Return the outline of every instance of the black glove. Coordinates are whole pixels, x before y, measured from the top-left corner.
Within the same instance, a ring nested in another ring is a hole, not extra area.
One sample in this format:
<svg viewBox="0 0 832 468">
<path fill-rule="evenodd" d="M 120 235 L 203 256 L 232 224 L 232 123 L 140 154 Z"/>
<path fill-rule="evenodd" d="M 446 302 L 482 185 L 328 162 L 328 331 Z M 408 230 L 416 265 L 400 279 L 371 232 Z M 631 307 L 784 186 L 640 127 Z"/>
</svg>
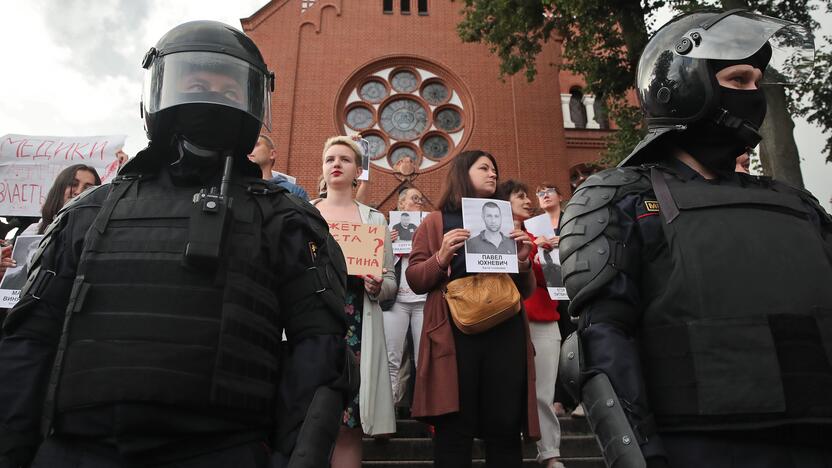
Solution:
<svg viewBox="0 0 832 468">
<path fill-rule="evenodd" d="M 646 459 L 647 468 L 670 468 L 667 458 L 660 456 L 653 456 L 655 457 L 650 457 Z"/>
</svg>

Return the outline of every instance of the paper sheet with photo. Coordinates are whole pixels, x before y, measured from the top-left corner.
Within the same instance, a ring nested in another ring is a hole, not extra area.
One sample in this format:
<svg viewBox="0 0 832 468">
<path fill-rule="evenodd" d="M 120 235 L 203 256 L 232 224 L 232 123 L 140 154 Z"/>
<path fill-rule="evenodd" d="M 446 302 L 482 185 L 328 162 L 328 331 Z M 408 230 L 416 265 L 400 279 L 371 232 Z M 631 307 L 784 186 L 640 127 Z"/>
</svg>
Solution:
<svg viewBox="0 0 832 468">
<path fill-rule="evenodd" d="M 559 249 L 555 248 L 549 251 L 539 248 L 537 256 L 543 272 L 550 298 L 557 300 L 569 300 L 566 290 L 563 284 L 562 273 L 562 269 L 559 257 Z"/>
<path fill-rule="evenodd" d="M 541 265 L 547 286 L 547 290 L 551 298 L 555 300 L 567 300 L 569 299 L 563 284 L 560 261 L 559 260 L 559 250 L 556 248 L 548 252 L 542 248 L 538 248 L 538 252 L 535 260 Z M 544 214 L 525 220 L 524 225 L 527 231 L 536 237 L 541 237 L 550 238 L 555 236 L 555 231 L 551 223 L 551 219 L 548 214 Z"/>
<path fill-rule="evenodd" d="M 473 198 L 462 198 L 462 205 L 463 227 L 470 231 L 471 236 L 465 243 L 464 249 L 467 272 L 506 273 L 518 273 L 517 251 L 516 242 L 509 237 L 514 228 L 510 202 L 501 200 Z"/>
<path fill-rule="evenodd" d="M 369 180 L 370 170 L 370 144 L 368 140 L 362 138 L 356 141 L 362 152 L 362 166 L 363 172 L 356 178 L 359 180 L 365 181 Z"/>
<path fill-rule="evenodd" d="M 36 251 L 43 235 L 36 235 L 28 236 L 20 235 L 15 241 L 14 247 L 12 251 L 12 258 L 16 261 L 17 267 L 7 269 L 0 283 L 0 307 L 11 308 L 18 302 L 20 290 L 25 284 L 28 276 L 28 264 Z"/>
<path fill-rule="evenodd" d="M 427 214 L 420 211 L 391 211 L 389 214 L 389 229 L 391 233 L 398 232 L 398 239 L 392 243 L 393 254 L 409 254 L 412 249 L 412 239 L 416 229 L 420 224 L 424 216 L 422 216 Z"/>
</svg>

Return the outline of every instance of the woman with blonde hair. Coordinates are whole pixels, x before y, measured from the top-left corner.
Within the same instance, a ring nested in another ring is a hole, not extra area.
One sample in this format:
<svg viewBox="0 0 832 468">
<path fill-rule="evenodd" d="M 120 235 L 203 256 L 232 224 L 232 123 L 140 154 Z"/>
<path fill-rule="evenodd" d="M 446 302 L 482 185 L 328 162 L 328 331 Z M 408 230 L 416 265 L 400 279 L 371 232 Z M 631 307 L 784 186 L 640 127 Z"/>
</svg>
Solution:
<svg viewBox="0 0 832 468">
<path fill-rule="evenodd" d="M 396 293 L 391 241 L 386 233 L 384 249 L 383 276 L 366 275 L 348 277 L 345 311 L 348 328 L 346 339 L 348 344 L 360 359 L 360 386 L 359 395 L 347 408 L 332 458 L 332 468 L 360 468 L 362 453 L 362 432 L 371 435 L 395 433 L 395 418 L 388 366 L 382 312 L 378 302 L 394 298 Z M 387 222 L 380 212 L 356 201 L 353 196 L 353 184 L 362 171 L 362 152 L 354 140 L 345 136 L 337 136 L 328 139 L 324 146 L 322 162 L 322 176 L 326 186 L 326 197 L 311 201 L 329 223 L 343 222 L 380 225 L 387 233 Z"/>
</svg>

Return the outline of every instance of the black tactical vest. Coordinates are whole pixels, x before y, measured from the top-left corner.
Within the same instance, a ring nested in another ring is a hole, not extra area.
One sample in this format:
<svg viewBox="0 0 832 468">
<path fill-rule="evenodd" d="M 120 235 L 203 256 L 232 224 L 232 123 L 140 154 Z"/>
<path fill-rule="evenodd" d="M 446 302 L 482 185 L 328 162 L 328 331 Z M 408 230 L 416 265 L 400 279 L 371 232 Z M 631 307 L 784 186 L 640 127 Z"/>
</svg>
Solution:
<svg viewBox="0 0 832 468">
<path fill-rule="evenodd" d="M 274 277 L 267 262 L 269 257 L 261 226 L 267 221 L 255 196 L 245 190 L 244 184 L 230 184 L 233 218 L 218 268 L 185 267 L 183 258 L 197 186 L 177 187 L 164 172 L 153 178 L 118 180 L 86 237 L 53 374 L 50 400 L 61 411 L 116 402 L 148 402 L 193 407 L 206 407 L 244 411 L 270 421 L 278 377 L 281 336 L 280 313 Z M 280 192 L 259 197 L 283 197 Z"/>
<path fill-rule="evenodd" d="M 825 250 L 819 229 L 808 220 L 809 210 L 794 190 L 778 184 L 713 184 L 703 180 L 683 181 L 653 169 L 653 186 L 660 204 L 668 250 L 643 263 L 641 284 L 645 310 L 642 327 L 643 358 L 650 405 L 663 429 L 745 425 L 756 426 L 789 422 L 832 422 L 832 286 L 832 261 Z"/>
</svg>

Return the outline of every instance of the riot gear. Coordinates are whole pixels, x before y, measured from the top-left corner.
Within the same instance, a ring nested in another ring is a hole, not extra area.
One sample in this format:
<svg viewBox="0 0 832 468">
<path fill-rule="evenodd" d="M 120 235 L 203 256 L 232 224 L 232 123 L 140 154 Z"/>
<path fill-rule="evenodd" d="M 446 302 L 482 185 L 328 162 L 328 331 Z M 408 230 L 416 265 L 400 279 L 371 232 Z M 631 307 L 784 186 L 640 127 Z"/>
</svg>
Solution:
<svg viewBox="0 0 832 468">
<path fill-rule="evenodd" d="M 115 180 L 68 203 L 49 228 L 20 302 L 9 315 L 0 344 L 0 380 L 18 382 L 13 386 L 0 386 L 0 465 L 11 459 L 25 465 L 59 467 L 88 462 L 101 454 L 116 466 L 157 466 L 179 461 L 203 467 L 237 466 L 255 468 L 292 457 L 299 433 L 305 437 L 300 446 L 307 451 L 309 443 L 333 444 L 341 412 L 355 388 L 344 383 L 347 366 L 344 317 L 346 262 L 320 213 L 312 206 L 288 195 L 285 189 L 261 179 L 259 168 L 246 158 L 263 124 L 268 125 L 272 79 L 255 45 L 240 32 L 217 22 L 191 22 L 172 29 L 144 58 L 148 73 L 142 105 L 151 144 L 123 167 Z M 34 461 L 29 460 L 40 442 Z"/>
<path fill-rule="evenodd" d="M 235 156 L 244 157 L 252 150 L 262 125 L 271 128 L 271 107 L 270 94 L 274 87 L 274 74 L 268 70 L 256 45 L 241 32 L 224 24 L 211 21 L 194 21 L 177 26 L 160 39 L 145 55 L 142 65 L 146 72 L 142 98 L 142 109 L 148 137 L 152 145 L 177 146 L 186 154 L 194 152 L 183 146 L 183 140 L 205 152 L 216 152 L 218 156 L 210 158 L 216 165 L 221 163 L 220 152 L 233 152 Z"/>
<path fill-rule="evenodd" d="M 636 76 L 637 93 L 648 128 L 648 134 L 621 165 L 635 165 L 661 158 L 652 151 L 655 141 L 670 132 L 682 132 L 689 129 L 693 124 L 708 120 L 708 124 L 691 137 L 691 142 L 717 128 L 740 142 L 743 148 L 756 146 L 760 138 L 758 132 L 762 119 L 760 111 L 749 117 L 738 112 L 741 106 L 730 106 L 732 93 L 719 86 L 715 76 L 717 70 L 726 66 L 725 60 L 757 65 L 764 74 L 762 83 L 779 84 L 795 84 L 810 73 L 814 57 L 814 47 L 811 34 L 806 28 L 798 24 L 740 10 L 732 10 L 723 13 L 714 11 L 696 12 L 676 18 L 657 31 L 649 41 L 640 59 Z"/>
<path fill-rule="evenodd" d="M 659 30 L 647 46 L 639 64 L 638 89 L 649 132 L 620 167 L 592 175 L 577 190 L 563 213 L 560 247 L 564 283 L 571 298 L 570 313 L 579 320 L 580 373 L 566 379 L 579 384 L 588 416 L 609 464 L 614 463 L 625 430 L 611 408 L 621 408 L 648 466 L 687 466 L 704 452 L 710 454 L 708 466 L 761 466 L 758 460 L 736 454 L 768 451 L 764 459 L 828 459 L 827 438 L 805 437 L 832 429 L 832 407 L 824 396 L 832 392 L 832 290 L 825 287 L 832 279 L 832 220 L 810 194 L 770 179 L 732 172 L 736 157 L 759 141 L 758 130 L 767 110 L 764 95 L 757 87 L 763 67 L 769 82 L 786 82 L 800 76 L 811 59 L 811 41 L 804 27 L 743 11 L 694 13 L 682 16 Z M 779 57 L 791 46 L 790 61 Z"/>
</svg>

